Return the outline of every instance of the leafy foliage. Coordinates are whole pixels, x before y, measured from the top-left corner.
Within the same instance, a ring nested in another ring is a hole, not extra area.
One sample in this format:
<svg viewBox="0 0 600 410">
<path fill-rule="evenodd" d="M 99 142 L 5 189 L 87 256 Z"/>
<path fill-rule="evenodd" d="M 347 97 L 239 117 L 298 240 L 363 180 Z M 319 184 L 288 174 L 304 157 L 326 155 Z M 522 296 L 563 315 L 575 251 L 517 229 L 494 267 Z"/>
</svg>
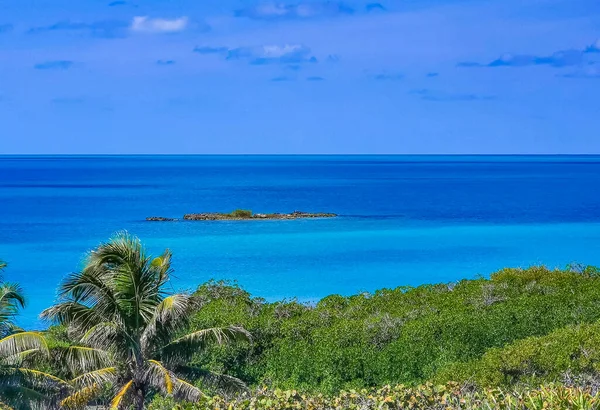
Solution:
<svg viewBox="0 0 600 410">
<path fill-rule="evenodd" d="M 315 305 L 302 304 L 295 301 L 268 303 L 261 299 L 252 297 L 238 286 L 215 282 L 202 285 L 196 293 L 204 308 L 194 316 L 190 330 L 236 323 L 249 330 L 254 336 L 253 344 L 211 348 L 195 357 L 193 364 L 234 375 L 254 385 L 266 383 L 273 387 L 330 393 L 345 389 L 371 387 L 397 383 L 419 383 L 429 380 L 450 364 L 479 360 L 488 351 L 531 336 L 542 336 L 569 325 L 592 323 L 600 319 L 600 279 L 593 269 L 550 270 L 542 266 L 526 269 L 504 269 L 492 275 L 490 279 L 464 280 L 454 284 L 425 285 L 415 288 L 403 287 L 347 297 L 335 295 L 324 298 Z"/>
<path fill-rule="evenodd" d="M 76 408 L 98 398 L 107 386 L 111 387 L 110 407 L 115 409 L 130 408 L 142 409 L 148 396 L 157 393 L 195 401 L 204 394 L 189 381 L 198 379 L 217 380 L 238 386 L 243 382 L 234 378 L 215 375 L 202 369 L 189 366 L 189 359 L 195 352 L 211 344 L 223 344 L 231 340 L 248 339 L 249 335 L 243 328 L 228 326 L 184 332 L 191 313 L 200 308 L 196 298 L 188 294 L 167 294 L 166 289 L 171 271 L 171 254 L 168 250 L 155 259 L 147 255 L 139 240 L 123 232 L 91 252 L 82 271 L 69 275 L 63 282 L 59 290 L 60 302 L 44 311 L 41 316 L 62 326 L 73 343 L 57 344 L 54 349 L 55 355 L 62 365 L 71 387 L 70 394 L 60 402 L 63 407 Z"/>
<path fill-rule="evenodd" d="M 251 210 L 236 209 L 230 213 L 230 216 L 236 218 L 248 218 L 252 217 L 252 213 L 253 214 Z"/>
<path fill-rule="evenodd" d="M 566 372 L 578 375 L 585 374 L 600 374 L 600 322 L 592 324 L 585 324 L 568 326 L 554 331 L 548 335 L 528 338 L 514 342 L 502 348 L 489 349 L 480 359 L 466 363 L 458 363 L 450 365 L 438 373 L 437 380 L 469 380 L 474 381 L 481 385 L 494 386 L 536 382 L 540 380 L 556 380 L 561 378 Z"/>
<path fill-rule="evenodd" d="M 302 394 L 294 390 L 260 390 L 250 398 L 227 400 L 220 397 L 208 398 L 196 404 L 177 404 L 168 399 L 156 400 L 149 406 L 149 410 L 285 410 L 292 409 L 355 410 L 376 409 L 389 410 L 396 409 L 433 410 L 487 410 L 491 409 L 522 410 L 588 410 L 600 408 L 600 394 L 587 389 L 552 385 L 548 385 L 533 389 L 519 390 L 488 389 L 474 390 L 452 383 L 444 385 L 427 384 L 411 388 L 401 385 L 393 387 L 387 386 L 377 390 L 369 389 L 343 391 L 334 396 L 314 395 Z"/>
<path fill-rule="evenodd" d="M 0 276 L 0 408 L 29 409 L 35 405 L 50 404 L 52 396 L 56 395 L 63 384 L 62 380 L 45 372 L 33 368 L 29 365 L 36 356 L 44 355 L 48 353 L 47 345 L 43 336 L 36 332 L 26 332 L 18 328 L 14 323 L 14 319 L 19 310 L 25 306 L 25 298 L 21 289 L 17 284 L 4 282 Z M 6 268 L 6 263 L 0 260 L 0 272 Z"/>
</svg>

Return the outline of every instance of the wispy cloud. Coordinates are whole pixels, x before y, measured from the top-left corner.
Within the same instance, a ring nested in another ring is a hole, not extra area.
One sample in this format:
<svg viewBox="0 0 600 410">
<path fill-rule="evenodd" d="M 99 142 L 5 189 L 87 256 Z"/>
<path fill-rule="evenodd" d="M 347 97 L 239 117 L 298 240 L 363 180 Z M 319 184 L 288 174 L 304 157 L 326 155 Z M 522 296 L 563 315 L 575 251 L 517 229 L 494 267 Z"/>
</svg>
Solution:
<svg viewBox="0 0 600 410">
<path fill-rule="evenodd" d="M 519 54 L 507 53 L 492 61 L 487 63 L 481 63 L 469 61 L 465 62 L 461 62 L 457 64 L 460 67 L 515 67 L 538 66 L 551 66 L 556 68 L 581 65 L 585 60 L 585 55 L 591 53 L 600 53 L 600 38 L 592 44 L 582 49 L 573 49 L 561 50 L 549 55 Z"/>
<path fill-rule="evenodd" d="M 175 63 L 175 61 L 173 60 L 167 60 L 159 59 L 161 60 L 157 60 L 156 63 L 157 65 L 164 66 L 174 65 Z"/>
<path fill-rule="evenodd" d="M 229 51 L 229 47 L 221 47 L 201 46 L 196 46 L 193 50 L 193 52 L 201 54 L 225 54 Z"/>
<path fill-rule="evenodd" d="M 310 76 L 305 79 L 308 81 L 318 82 L 321 81 L 325 81 L 325 78 L 324 78 L 320 76 Z"/>
<path fill-rule="evenodd" d="M 271 80 L 269 81 L 275 82 L 279 82 L 294 81 L 294 78 L 286 76 L 276 76 L 278 77 L 271 78 Z"/>
<path fill-rule="evenodd" d="M 590 65 L 579 70 L 569 73 L 563 75 L 561 76 L 567 78 L 580 79 L 600 79 L 600 64 L 593 64 L 595 65 Z"/>
<path fill-rule="evenodd" d="M 401 80 L 405 77 L 404 76 L 403 74 L 399 73 L 381 72 L 383 73 L 374 74 L 370 76 L 373 79 L 379 81 L 394 81 Z"/>
<path fill-rule="evenodd" d="M 587 53 L 600 53 L 600 38 L 593 43 L 587 47 L 586 48 L 584 51 Z"/>
<path fill-rule="evenodd" d="M 310 48 L 299 44 L 287 44 L 283 45 L 267 45 L 252 47 L 241 47 L 228 50 L 226 60 L 240 60 L 247 61 L 251 64 L 255 65 L 278 64 L 290 64 L 313 63 L 317 63 L 317 58 L 311 54 Z"/>
<path fill-rule="evenodd" d="M 437 72 L 430 72 L 426 74 L 426 77 L 431 78 L 439 76 L 439 73 Z"/>
<path fill-rule="evenodd" d="M 34 27 L 28 30 L 28 34 L 39 34 L 51 32 L 62 32 L 85 33 L 95 37 L 110 38 L 118 38 L 126 36 L 128 24 L 127 22 L 110 20 L 87 23 L 83 22 L 63 21 L 58 22 L 51 25 Z"/>
<path fill-rule="evenodd" d="M 330 1 L 324 1 L 320 2 L 306 2 L 294 4 L 287 4 L 279 2 L 264 3 L 235 11 L 235 16 L 261 20 L 301 19 L 306 19 L 318 17 L 329 17 L 343 15 L 349 15 L 355 12 L 354 8 L 342 2 Z"/>
<path fill-rule="evenodd" d="M 115 0 L 117 1 L 113 1 L 108 4 L 109 7 L 113 7 L 127 5 L 127 2 L 122 0 Z"/>
<path fill-rule="evenodd" d="M 386 11 L 387 9 L 380 3 L 368 3 L 365 8 L 367 12 L 380 11 Z"/>
<path fill-rule="evenodd" d="M 38 70 L 67 70 L 71 68 L 74 64 L 74 62 L 69 60 L 56 60 L 52 61 L 48 61 L 36 64 L 34 68 Z"/>
<path fill-rule="evenodd" d="M 470 93 L 448 93 L 434 90 L 426 89 L 411 90 L 409 94 L 415 95 L 422 99 L 427 101 L 446 102 L 469 101 L 487 101 L 495 99 L 495 97 L 490 95 L 482 95 Z"/>
<path fill-rule="evenodd" d="M 336 63 L 340 61 L 340 56 L 336 54 L 331 54 L 327 56 L 326 61 L 330 63 Z"/>
<path fill-rule="evenodd" d="M 188 17 L 182 17 L 173 19 L 155 18 L 151 18 L 147 16 L 137 16 L 133 18 L 130 29 L 135 32 L 154 33 L 171 33 L 180 32 L 184 30 L 188 27 L 189 21 Z"/>
<path fill-rule="evenodd" d="M 0 24 L 0 34 L 5 33 L 12 31 L 14 27 L 13 26 L 12 24 Z"/>
</svg>

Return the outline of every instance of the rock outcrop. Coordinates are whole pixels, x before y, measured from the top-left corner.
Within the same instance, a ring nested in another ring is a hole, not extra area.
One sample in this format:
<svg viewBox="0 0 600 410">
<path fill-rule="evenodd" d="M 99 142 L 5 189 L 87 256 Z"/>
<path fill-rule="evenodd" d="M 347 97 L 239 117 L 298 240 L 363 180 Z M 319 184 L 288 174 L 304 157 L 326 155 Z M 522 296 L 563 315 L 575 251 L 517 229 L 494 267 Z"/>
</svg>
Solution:
<svg viewBox="0 0 600 410">
<path fill-rule="evenodd" d="M 237 210 L 230 213 L 192 213 L 183 215 L 183 220 L 194 221 L 208 221 L 231 220 L 241 221 L 244 220 L 288 220 L 299 219 L 322 218 L 329 218 L 336 217 L 338 214 L 330 213 L 312 213 L 299 211 L 295 211 L 291 213 L 272 213 L 268 214 L 264 213 L 257 213 L 255 214 L 250 211 L 244 210 Z M 178 220 L 173 218 L 157 217 L 147 217 L 146 221 L 173 221 Z"/>
</svg>

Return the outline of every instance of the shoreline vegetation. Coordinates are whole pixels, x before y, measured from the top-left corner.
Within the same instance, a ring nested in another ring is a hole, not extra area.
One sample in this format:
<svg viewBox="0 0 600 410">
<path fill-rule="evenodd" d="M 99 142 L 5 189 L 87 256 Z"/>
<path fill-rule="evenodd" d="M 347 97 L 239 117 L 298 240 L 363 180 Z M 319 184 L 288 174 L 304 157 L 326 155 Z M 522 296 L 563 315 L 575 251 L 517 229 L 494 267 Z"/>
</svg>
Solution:
<svg viewBox="0 0 600 410">
<path fill-rule="evenodd" d="M 193 292 L 170 293 L 171 253 L 167 250 L 157 257 L 147 254 L 139 239 L 123 232 L 89 252 L 81 271 L 67 275 L 59 286 L 58 301 L 41 314 L 50 326 L 44 331 L 26 331 L 13 323 L 26 301 L 23 288 L 0 279 L 0 409 L 140 409 L 166 410 L 409 409 L 535 410 L 600 409 L 600 269 L 576 264 L 562 269 L 539 267 L 502 269 L 489 277 L 413 287 L 404 286 L 348 296 L 330 295 L 311 305 L 293 299 L 271 302 L 251 295 L 235 283 L 211 281 L 201 285 Z M 8 267 L 0 262 L 0 272 Z"/>
<path fill-rule="evenodd" d="M 300 211 L 294 211 L 290 213 L 254 213 L 250 210 L 237 209 L 229 213 L 193 213 L 185 214 L 182 219 L 189 221 L 235 221 L 258 220 L 287 220 L 304 219 L 327 218 L 333 218 L 338 216 L 337 214 L 324 212 L 312 213 Z M 164 222 L 179 221 L 175 218 L 156 216 L 151 216 L 146 218 L 147 221 Z"/>
</svg>

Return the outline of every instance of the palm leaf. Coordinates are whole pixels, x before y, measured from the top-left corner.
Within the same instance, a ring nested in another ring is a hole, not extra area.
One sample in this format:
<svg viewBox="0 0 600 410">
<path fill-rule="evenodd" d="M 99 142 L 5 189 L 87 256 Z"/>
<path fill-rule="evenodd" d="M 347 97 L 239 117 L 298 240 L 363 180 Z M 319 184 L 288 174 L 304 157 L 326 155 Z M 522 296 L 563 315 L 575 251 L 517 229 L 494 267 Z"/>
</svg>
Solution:
<svg viewBox="0 0 600 410">
<path fill-rule="evenodd" d="M 142 335 L 142 343 L 144 348 L 148 350 L 158 347 L 167 343 L 177 331 L 183 328 L 188 322 L 191 296 L 187 294 L 177 294 L 164 298 L 156 307 L 152 318 L 147 325 Z"/>
<path fill-rule="evenodd" d="M 97 397 L 101 390 L 99 385 L 95 384 L 90 386 L 85 387 L 74 392 L 65 398 L 60 402 L 61 407 L 68 409 L 79 409 L 85 406 L 88 402 Z"/>
<path fill-rule="evenodd" d="M 199 389 L 188 382 L 180 378 L 175 378 L 175 396 L 180 399 L 192 402 L 196 402 L 206 395 Z"/>
<path fill-rule="evenodd" d="M 7 366 L 20 366 L 27 358 L 40 352 L 40 350 L 36 348 L 37 349 L 32 349 L 21 351 L 15 354 L 6 357 L 0 360 L 0 364 Z"/>
<path fill-rule="evenodd" d="M 213 344 L 222 345 L 234 341 L 251 341 L 251 334 L 241 327 L 232 326 L 225 328 L 210 328 L 196 331 L 179 338 L 168 344 L 161 350 L 161 356 L 166 363 L 175 364 L 186 360 L 199 350 L 205 349 L 208 345 Z"/>
<path fill-rule="evenodd" d="M 97 384 L 112 383 L 115 381 L 117 374 L 117 367 L 107 367 L 105 368 L 99 369 L 87 372 L 82 374 L 75 378 L 70 381 L 72 385 L 79 387 L 84 387 L 93 385 Z"/>
<path fill-rule="evenodd" d="M 130 380 L 129 382 L 124 385 L 114 397 L 111 402 L 110 409 L 118 409 L 124 398 L 133 384 L 133 380 Z"/>
<path fill-rule="evenodd" d="M 62 387 L 67 386 L 67 382 L 49 373 L 34 369 L 26 368 L 15 368 L 15 372 L 21 375 L 23 381 L 30 385 L 40 388 Z"/>
<path fill-rule="evenodd" d="M 57 359 L 67 367 L 72 373 L 87 372 L 97 369 L 108 367 L 111 362 L 109 354 L 106 351 L 89 347 L 79 346 L 70 346 L 66 348 L 54 348 L 57 352 Z"/>
<path fill-rule="evenodd" d="M 34 349 L 40 350 L 46 354 L 48 353 L 48 348 L 44 337 L 40 333 L 34 332 L 20 332 L 8 336 L 0 340 L 0 357 L 8 357 L 16 355 L 24 351 Z"/>
<path fill-rule="evenodd" d="M 148 363 L 150 364 L 146 373 L 146 380 L 153 386 L 169 395 L 173 393 L 173 379 L 176 378 L 174 375 L 159 362 L 155 360 L 149 360 Z"/>
<path fill-rule="evenodd" d="M 178 366 L 174 369 L 177 374 L 183 375 L 187 378 L 193 380 L 198 380 L 208 386 L 227 393 L 232 393 L 247 392 L 248 388 L 243 381 L 235 377 L 213 372 L 207 370 L 189 366 Z"/>
</svg>

